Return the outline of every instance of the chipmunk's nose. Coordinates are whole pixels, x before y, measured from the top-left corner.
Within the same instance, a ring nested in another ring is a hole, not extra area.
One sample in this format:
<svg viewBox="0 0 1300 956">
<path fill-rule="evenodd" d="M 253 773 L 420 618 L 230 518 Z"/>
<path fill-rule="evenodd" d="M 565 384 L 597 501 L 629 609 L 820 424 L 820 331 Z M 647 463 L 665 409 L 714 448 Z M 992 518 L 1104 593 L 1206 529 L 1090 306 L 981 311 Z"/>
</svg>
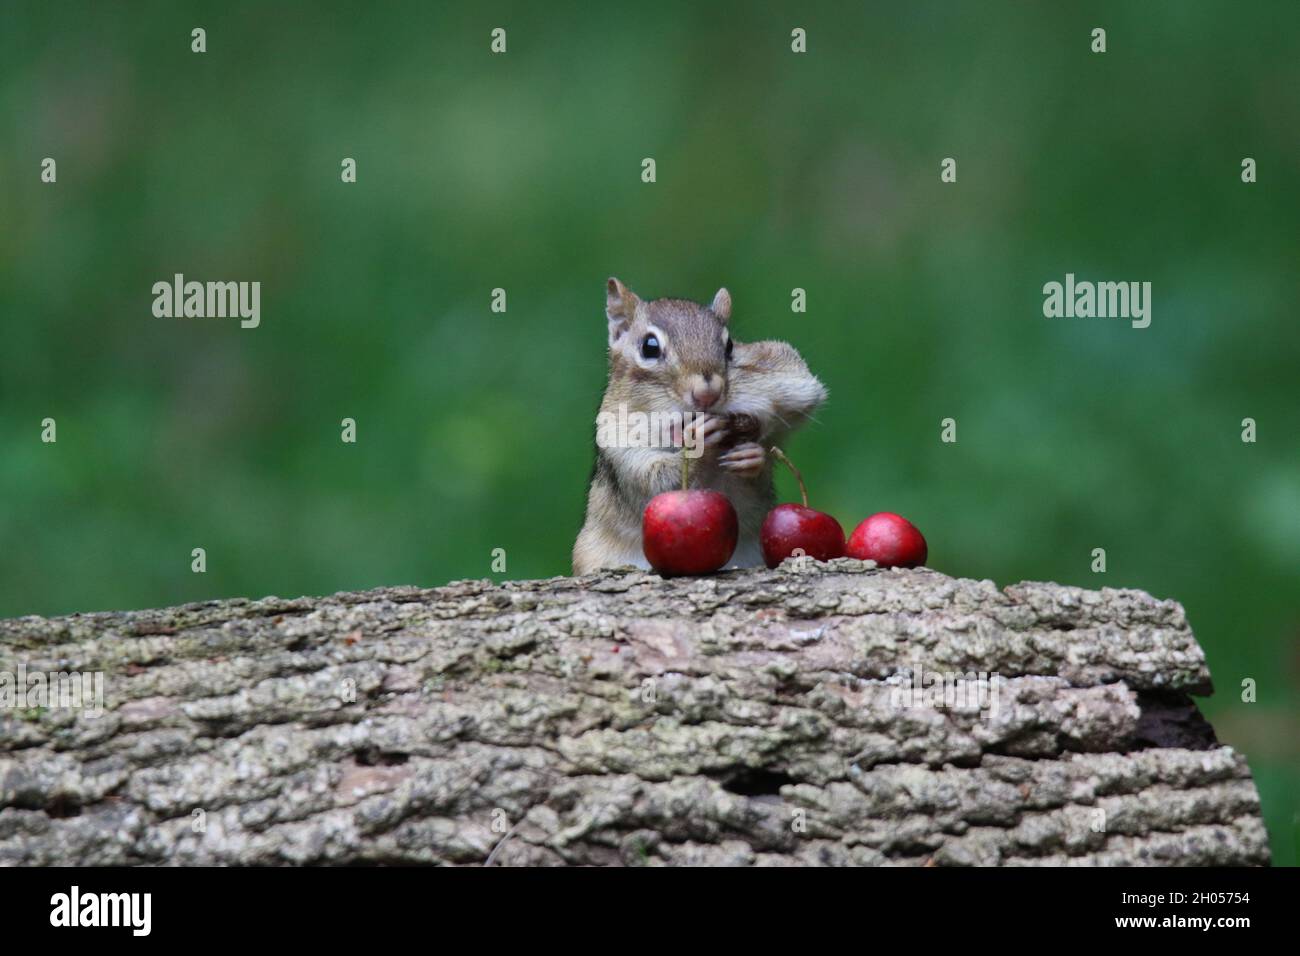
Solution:
<svg viewBox="0 0 1300 956">
<path fill-rule="evenodd" d="M 720 376 L 710 373 L 702 376 L 696 376 L 692 384 L 690 394 L 691 402 L 697 410 L 705 410 L 716 404 L 722 393 L 722 382 Z"/>
</svg>

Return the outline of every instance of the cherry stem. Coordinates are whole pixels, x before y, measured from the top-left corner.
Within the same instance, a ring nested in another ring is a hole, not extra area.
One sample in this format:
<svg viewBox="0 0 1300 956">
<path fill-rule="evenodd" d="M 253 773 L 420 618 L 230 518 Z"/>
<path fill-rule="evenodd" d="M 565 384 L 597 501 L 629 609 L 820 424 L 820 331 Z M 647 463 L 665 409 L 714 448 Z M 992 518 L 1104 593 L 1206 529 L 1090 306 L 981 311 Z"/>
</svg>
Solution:
<svg viewBox="0 0 1300 956">
<path fill-rule="evenodd" d="M 794 475 L 798 483 L 801 494 L 803 506 L 808 508 L 808 496 L 806 486 L 800 472 L 793 463 L 780 448 L 776 446 L 772 446 L 769 451 L 789 469 Z"/>
<path fill-rule="evenodd" d="M 683 491 L 688 490 L 689 465 L 688 448 L 684 443 L 683 447 L 681 461 L 681 486 Z"/>
</svg>

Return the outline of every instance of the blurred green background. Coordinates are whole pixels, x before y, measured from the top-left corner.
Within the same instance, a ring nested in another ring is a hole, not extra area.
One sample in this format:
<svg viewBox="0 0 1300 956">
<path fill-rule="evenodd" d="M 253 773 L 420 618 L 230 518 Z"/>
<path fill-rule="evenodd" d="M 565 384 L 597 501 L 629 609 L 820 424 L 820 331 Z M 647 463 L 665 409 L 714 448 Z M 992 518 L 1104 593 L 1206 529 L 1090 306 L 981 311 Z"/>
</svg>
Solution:
<svg viewBox="0 0 1300 956">
<path fill-rule="evenodd" d="M 223 596 L 294 595 L 491 575 L 491 549 L 506 548 L 509 578 L 564 574 L 581 516 L 604 365 L 603 279 L 615 273 L 644 296 L 707 298 L 723 283 L 733 292 L 737 336 L 788 338 L 829 386 L 832 400 L 791 446 L 818 503 L 848 525 L 879 509 L 905 513 L 928 535 L 932 567 L 957 576 L 1139 588 L 1184 602 L 1219 688 L 1203 706 L 1224 739 L 1250 756 L 1279 865 L 1296 863 L 1300 785 L 1300 338 L 1300 4 L 1289 2 L 774 4 L 4 3 L 0 16 L 0 616 L 164 605 Z M 243 331 L 234 319 L 154 319 L 151 286 L 179 271 L 193 279 L 262 281 L 262 327 Z M 1042 286 L 1069 271 L 1081 279 L 1153 282 L 1153 324 L 1042 317 Z M 489 30 L 508 29 L 508 54 L 490 55 Z M 1089 52 L 1092 27 L 1108 29 L 1108 53 Z M 940 183 L 940 160 L 958 159 L 958 183 Z M 58 160 L 58 184 L 39 182 L 43 157 Z M 1258 160 L 1258 184 L 1240 182 L 1242 157 Z M 789 52 L 794 26 L 807 29 L 809 53 Z M 207 549 L 207 574 L 190 573 L 191 548 Z M 358 160 L 358 183 L 340 182 L 342 157 Z M 340 442 L 342 418 L 358 420 L 358 444 Z M 507 289 L 508 312 L 488 311 L 493 287 Z M 207 54 L 189 52 L 194 26 L 207 29 Z M 807 314 L 790 312 L 792 288 L 808 290 Z M 44 417 L 57 419 L 58 444 L 39 441 Z M 944 417 L 957 419 L 957 444 L 939 442 Z M 1240 441 L 1242 418 L 1258 421 L 1258 443 Z M 656 158 L 658 182 L 641 183 L 642 158 Z M 1244 678 L 1258 681 L 1258 703 L 1239 701 Z M 1107 550 L 1106 574 L 1090 572 L 1095 547 Z"/>
</svg>

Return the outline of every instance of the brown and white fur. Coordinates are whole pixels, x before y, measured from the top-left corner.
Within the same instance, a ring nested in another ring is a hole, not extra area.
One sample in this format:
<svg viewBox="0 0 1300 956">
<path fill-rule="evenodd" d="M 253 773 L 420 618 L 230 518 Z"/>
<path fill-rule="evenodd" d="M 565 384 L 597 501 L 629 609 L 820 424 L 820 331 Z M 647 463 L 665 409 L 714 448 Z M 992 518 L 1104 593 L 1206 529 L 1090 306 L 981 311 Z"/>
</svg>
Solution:
<svg viewBox="0 0 1300 956">
<path fill-rule="evenodd" d="M 615 277 L 607 281 L 609 377 L 600 412 L 617 415 L 621 403 L 629 413 L 697 413 L 679 440 L 703 445 L 703 455 L 691 461 L 690 487 L 716 490 L 728 496 L 739 516 L 740 540 L 729 567 L 748 567 L 763 563 L 758 538 L 760 524 L 775 502 L 771 464 L 766 449 L 809 418 L 826 397 L 826 390 L 793 347 L 777 340 L 744 344 L 730 341 L 731 296 L 723 287 L 708 306 L 680 299 L 641 300 Z M 681 447 L 604 447 L 598 442 L 583 526 L 573 548 L 574 574 L 627 565 L 648 568 L 641 543 L 642 511 L 654 495 L 680 487 Z M 728 446 L 728 416 L 741 413 L 753 416 L 761 427 L 758 439 Z M 647 336 L 653 336 L 657 348 L 647 348 Z"/>
</svg>

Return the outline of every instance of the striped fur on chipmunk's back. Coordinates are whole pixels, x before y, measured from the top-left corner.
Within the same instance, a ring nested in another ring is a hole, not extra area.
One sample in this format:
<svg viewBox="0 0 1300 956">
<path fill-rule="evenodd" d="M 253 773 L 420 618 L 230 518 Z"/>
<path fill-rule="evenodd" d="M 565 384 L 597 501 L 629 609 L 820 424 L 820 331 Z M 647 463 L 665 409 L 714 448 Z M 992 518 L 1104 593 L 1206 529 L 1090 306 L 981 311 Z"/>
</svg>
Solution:
<svg viewBox="0 0 1300 956">
<path fill-rule="evenodd" d="M 717 490 L 730 498 L 740 521 L 740 540 L 729 568 L 762 565 L 758 536 L 760 525 L 775 501 L 771 465 L 766 449 L 809 418 L 826 397 L 826 390 L 793 347 L 777 340 L 742 344 L 730 338 L 731 296 L 723 287 L 707 306 L 681 299 L 642 300 L 615 277 L 607 281 L 609 380 L 600 409 L 603 418 L 638 416 L 687 419 L 671 443 L 601 441 L 599 431 L 584 523 L 573 548 L 574 574 L 627 565 L 648 569 L 641 542 L 643 508 L 654 495 L 679 487 L 682 444 L 703 450 L 690 464 L 690 487 Z"/>
</svg>

